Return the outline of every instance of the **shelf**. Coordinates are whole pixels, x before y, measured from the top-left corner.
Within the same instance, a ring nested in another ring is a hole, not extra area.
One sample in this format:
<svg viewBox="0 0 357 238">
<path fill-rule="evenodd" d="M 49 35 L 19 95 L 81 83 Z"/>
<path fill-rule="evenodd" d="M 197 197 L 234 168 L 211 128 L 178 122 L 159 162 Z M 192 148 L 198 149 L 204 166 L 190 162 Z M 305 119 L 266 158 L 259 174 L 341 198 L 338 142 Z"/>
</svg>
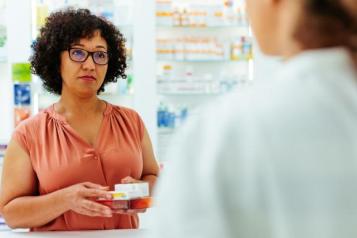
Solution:
<svg viewBox="0 0 357 238">
<path fill-rule="evenodd" d="M 134 94 L 132 93 L 128 94 L 112 93 L 101 92 L 98 96 L 101 97 L 106 98 L 111 97 L 126 98 L 130 98 L 134 97 Z"/>
<path fill-rule="evenodd" d="M 172 135 L 174 132 L 175 134 L 176 128 L 162 127 L 158 127 L 158 134 L 161 135 Z"/>
<path fill-rule="evenodd" d="M 221 30 L 234 29 L 248 29 L 250 25 L 246 24 L 238 24 L 236 25 L 228 25 L 210 26 L 183 26 L 165 25 L 156 25 L 156 28 L 159 29 L 170 29 L 177 30 L 175 29 L 184 30 L 218 30 L 223 29 Z"/>
<path fill-rule="evenodd" d="M 204 59 L 192 60 L 184 60 L 170 59 L 166 59 L 158 58 L 157 61 L 160 62 L 165 62 L 182 63 L 248 63 L 248 62 L 253 59 L 234 60 L 226 60 L 222 59 L 208 60 Z"/>
<path fill-rule="evenodd" d="M 215 95 L 220 94 L 221 90 L 220 89 L 220 82 L 212 80 L 188 80 L 182 79 L 168 80 L 158 79 L 157 82 L 157 90 L 159 94 L 164 95 Z"/>
<path fill-rule="evenodd" d="M 205 97 L 217 96 L 222 95 L 220 92 L 214 93 L 194 92 L 158 92 L 159 95 L 164 96 L 181 97 L 179 96 L 185 97 L 189 96 L 202 97 L 204 96 Z"/>
</svg>

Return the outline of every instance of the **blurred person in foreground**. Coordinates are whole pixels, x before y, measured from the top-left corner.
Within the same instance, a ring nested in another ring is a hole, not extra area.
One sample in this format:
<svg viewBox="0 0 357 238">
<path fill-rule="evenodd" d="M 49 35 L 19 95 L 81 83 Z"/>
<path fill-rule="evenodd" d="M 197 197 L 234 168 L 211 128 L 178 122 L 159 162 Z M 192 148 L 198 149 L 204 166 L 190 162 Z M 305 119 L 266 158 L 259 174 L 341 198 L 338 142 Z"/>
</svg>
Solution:
<svg viewBox="0 0 357 238">
<path fill-rule="evenodd" d="M 115 211 L 95 201 L 98 197 L 110 199 L 113 195 L 107 190 L 113 190 L 116 183 L 148 182 L 151 189 L 154 186 L 158 172 L 158 166 L 155 160 L 149 135 L 139 114 L 131 109 L 111 104 L 97 97 L 108 82 L 116 82 L 118 77 L 125 78 L 126 58 L 123 36 L 112 23 L 94 15 L 85 9 L 66 9 L 51 14 L 32 48 L 34 52 L 31 58 L 32 71 L 41 77 L 45 88 L 49 91 L 60 96 L 60 100 L 33 117 L 21 123 L 15 130 L 6 152 L 5 157 L 0 195 L 0 210 L 10 228 L 29 228 L 33 231 L 41 231 L 123 229 L 139 228 L 139 222 L 137 213 L 145 210 L 121 210 Z"/>
<path fill-rule="evenodd" d="M 357 237 L 357 64 L 356 60 L 357 40 L 357 0 L 246 0 L 247 10 L 253 30 L 262 51 L 269 55 L 281 56 L 286 59 L 277 77 L 267 77 L 265 83 L 225 97 L 209 107 L 201 120 L 188 124 L 177 139 L 184 142 L 180 145 L 175 144 L 168 157 L 169 162 L 158 187 L 157 209 L 153 225 L 153 238 L 173 238 L 190 237 L 194 238 L 241 237 L 288 238 Z"/>
</svg>

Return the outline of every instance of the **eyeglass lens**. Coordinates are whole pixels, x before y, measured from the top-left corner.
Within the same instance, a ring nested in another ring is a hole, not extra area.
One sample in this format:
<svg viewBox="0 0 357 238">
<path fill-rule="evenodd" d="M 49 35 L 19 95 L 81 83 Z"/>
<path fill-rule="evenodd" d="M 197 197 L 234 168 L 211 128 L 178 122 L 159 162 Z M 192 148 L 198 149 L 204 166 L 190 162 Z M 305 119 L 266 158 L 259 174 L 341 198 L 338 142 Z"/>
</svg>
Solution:
<svg viewBox="0 0 357 238">
<path fill-rule="evenodd" d="M 106 52 L 102 51 L 89 52 L 85 50 L 73 48 L 69 50 L 69 52 L 70 58 L 74 61 L 78 62 L 82 62 L 86 61 L 90 53 L 92 57 L 94 62 L 97 64 L 107 64 L 108 62 L 108 55 Z"/>
</svg>

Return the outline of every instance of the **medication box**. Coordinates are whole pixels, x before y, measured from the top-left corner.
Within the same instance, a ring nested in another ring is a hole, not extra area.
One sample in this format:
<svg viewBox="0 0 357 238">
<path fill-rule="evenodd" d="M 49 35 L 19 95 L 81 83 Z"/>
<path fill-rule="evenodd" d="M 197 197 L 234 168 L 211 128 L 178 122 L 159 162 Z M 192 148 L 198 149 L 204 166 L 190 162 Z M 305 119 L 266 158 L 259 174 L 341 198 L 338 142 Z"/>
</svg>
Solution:
<svg viewBox="0 0 357 238">
<path fill-rule="evenodd" d="M 112 195 L 113 195 L 112 199 L 102 199 L 100 198 L 96 201 L 109 207 L 114 210 L 124 209 L 145 209 L 151 207 L 152 199 L 149 195 L 149 190 L 148 183 L 134 183 L 130 184 L 115 184 L 115 191 L 111 191 Z"/>
</svg>

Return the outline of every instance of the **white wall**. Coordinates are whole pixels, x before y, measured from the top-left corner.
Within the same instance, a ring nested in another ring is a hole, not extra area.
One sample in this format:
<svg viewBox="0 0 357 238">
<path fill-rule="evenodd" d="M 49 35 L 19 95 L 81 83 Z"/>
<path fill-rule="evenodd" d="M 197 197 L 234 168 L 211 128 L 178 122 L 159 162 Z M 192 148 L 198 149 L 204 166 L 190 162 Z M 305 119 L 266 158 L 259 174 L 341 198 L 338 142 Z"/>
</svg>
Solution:
<svg viewBox="0 0 357 238">
<path fill-rule="evenodd" d="M 140 114 L 142 116 L 151 138 L 154 148 L 157 148 L 157 129 L 156 110 L 157 106 L 156 81 L 156 41 L 155 18 L 156 17 L 155 10 L 156 8 L 155 1 L 139 0 L 135 0 L 134 17 L 134 32 L 133 36 L 134 41 L 133 46 L 133 73 L 135 78 L 134 83 L 135 96 L 134 99 L 134 107 Z"/>
</svg>

